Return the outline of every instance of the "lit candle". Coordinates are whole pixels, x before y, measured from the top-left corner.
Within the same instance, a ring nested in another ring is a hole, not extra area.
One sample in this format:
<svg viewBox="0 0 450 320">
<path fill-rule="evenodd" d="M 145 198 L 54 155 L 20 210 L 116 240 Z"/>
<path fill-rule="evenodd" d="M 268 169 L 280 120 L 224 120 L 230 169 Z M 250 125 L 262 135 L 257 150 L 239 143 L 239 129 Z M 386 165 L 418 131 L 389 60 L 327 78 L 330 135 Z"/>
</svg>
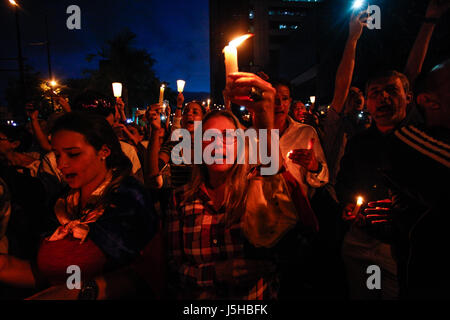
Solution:
<svg viewBox="0 0 450 320">
<path fill-rule="evenodd" d="M 314 105 L 316 98 L 315 96 L 310 96 L 310 100 L 312 104 L 313 103 Z"/>
<path fill-rule="evenodd" d="M 185 85 L 185 81 L 183 80 L 177 80 L 177 89 L 179 93 L 182 93 L 184 89 Z"/>
<path fill-rule="evenodd" d="M 359 196 L 357 198 L 357 202 L 355 207 L 353 211 L 352 212 L 352 216 L 356 216 L 359 212 L 364 200 L 363 197 Z"/>
<path fill-rule="evenodd" d="M 122 83 L 117 82 L 113 82 L 115 83 L 112 83 L 112 85 L 114 97 L 121 97 L 122 89 Z"/>
<path fill-rule="evenodd" d="M 160 88 L 159 103 L 160 106 L 164 105 L 163 104 L 164 94 L 165 86 L 163 83 Z"/>
<path fill-rule="evenodd" d="M 211 100 L 209 98 L 207 101 L 207 108 L 209 109 L 210 108 L 210 104 Z"/>
<path fill-rule="evenodd" d="M 229 45 L 224 48 L 223 51 L 225 57 L 225 61 L 226 79 L 228 83 L 229 79 L 228 81 L 228 75 L 239 71 L 238 64 L 237 51 L 237 47 L 243 42 L 249 38 L 253 36 L 253 34 L 248 34 L 237 38 L 229 42 Z"/>
</svg>

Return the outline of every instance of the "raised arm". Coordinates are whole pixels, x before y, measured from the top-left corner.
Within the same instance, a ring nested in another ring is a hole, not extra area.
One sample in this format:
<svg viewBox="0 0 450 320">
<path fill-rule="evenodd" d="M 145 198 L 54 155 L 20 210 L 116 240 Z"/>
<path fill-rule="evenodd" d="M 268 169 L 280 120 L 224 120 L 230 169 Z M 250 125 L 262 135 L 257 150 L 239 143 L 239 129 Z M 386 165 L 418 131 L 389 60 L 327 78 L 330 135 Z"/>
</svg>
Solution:
<svg viewBox="0 0 450 320">
<path fill-rule="evenodd" d="M 40 125 L 38 117 L 40 111 L 36 110 L 32 110 L 34 111 L 27 111 L 28 114 L 31 120 L 31 127 L 37 141 L 41 148 L 47 152 L 51 152 L 51 146 L 46 134 L 43 131 Z"/>
<path fill-rule="evenodd" d="M 67 100 L 63 97 L 58 95 L 54 95 L 53 98 L 53 100 L 59 104 L 66 113 L 70 112 L 72 111 L 70 105 Z"/>
<path fill-rule="evenodd" d="M 404 72 L 412 85 L 421 72 L 435 26 L 441 15 L 450 8 L 450 1 L 446 0 L 431 0 L 426 11 L 425 20 L 421 27 L 413 46 L 410 52 Z"/>
<path fill-rule="evenodd" d="M 335 85 L 334 96 L 331 105 L 337 113 L 341 113 L 347 98 L 353 75 L 355 63 L 355 58 L 357 43 L 362 33 L 364 26 L 367 26 L 367 17 L 363 17 L 364 11 L 356 15 L 352 14 L 349 26 L 349 34 L 340 64 L 337 70 Z"/>
<path fill-rule="evenodd" d="M 117 111 L 119 115 L 120 119 L 120 120 L 122 123 L 126 123 L 127 120 L 124 109 L 125 109 L 125 105 L 123 101 L 120 97 L 117 97 L 116 100 Z"/>
</svg>

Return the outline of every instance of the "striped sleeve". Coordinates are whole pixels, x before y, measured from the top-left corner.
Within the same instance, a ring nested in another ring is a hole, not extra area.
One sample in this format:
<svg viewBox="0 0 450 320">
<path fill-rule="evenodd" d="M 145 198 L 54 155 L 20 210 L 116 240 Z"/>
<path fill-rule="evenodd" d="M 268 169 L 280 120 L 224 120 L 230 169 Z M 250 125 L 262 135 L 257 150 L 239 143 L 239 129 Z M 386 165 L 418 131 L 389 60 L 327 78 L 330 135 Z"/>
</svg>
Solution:
<svg viewBox="0 0 450 320">
<path fill-rule="evenodd" d="M 400 129 L 395 132 L 395 136 L 403 142 L 417 151 L 431 159 L 440 163 L 449 168 L 450 166 L 450 146 L 442 141 L 438 140 L 434 138 L 424 131 L 417 128 L 417 127 L 410 125 L 411 126 L 404 127 Z"/>
</svg>

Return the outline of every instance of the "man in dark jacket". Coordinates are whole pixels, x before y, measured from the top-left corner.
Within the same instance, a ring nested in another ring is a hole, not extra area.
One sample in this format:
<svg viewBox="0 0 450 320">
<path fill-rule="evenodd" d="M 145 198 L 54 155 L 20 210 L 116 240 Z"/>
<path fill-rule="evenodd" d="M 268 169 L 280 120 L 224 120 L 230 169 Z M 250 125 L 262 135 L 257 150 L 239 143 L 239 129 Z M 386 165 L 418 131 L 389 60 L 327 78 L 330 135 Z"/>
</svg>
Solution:
<svg viewBox="0 0 450 320">
<path fill-rule="evenodd" d="M 412 95 L 409 88 L 409 80 L 402 74 L 395 71 L 382 72 L 370 80 L 366 86 L 367 102 L 367 107 L 373 118 L 373 125 L 369 130 L 357 135 L 348 142 L 337 179 L 336 190 L 339 199 L 344 208 L 343 217 L 347 220 L 353 220 L 357 214 L 354 210 L 356 198 L 361 195 L 366 203 L 389 198 L 389 187 L 384 181 L 381 169 L 386 166 L 387 159 L 385 155 L 388 150 L 388 143 L 396 129 L 410 123 L 419 122 L 420 118 L 412 101 Z M 345 237 L 342 252 L 347 271 L 350 299 L 394 299 L 398 297 L 397 265 L 392 253 L 391 246 L 386 240 L 376 234 L 371 233 L 371 229 L 361 226 L 359 218 L 350 228 Z M 377 265 L 381 271 L 381 290 L 369 290 L 366 284 L 368 277 L 367 268 L 372 265 Z"/>
</svg>

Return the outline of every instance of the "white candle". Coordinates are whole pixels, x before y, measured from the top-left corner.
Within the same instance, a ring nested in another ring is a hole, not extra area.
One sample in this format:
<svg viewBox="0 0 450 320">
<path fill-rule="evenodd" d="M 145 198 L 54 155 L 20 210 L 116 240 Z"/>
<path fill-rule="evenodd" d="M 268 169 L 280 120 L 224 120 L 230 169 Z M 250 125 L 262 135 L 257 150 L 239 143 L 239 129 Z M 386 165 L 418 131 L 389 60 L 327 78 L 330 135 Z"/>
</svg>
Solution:
<svg viewBox="0 0 450 320">
<path fill-rule="evenodd" d="M 160 88 L 159 103 L 159 104 L 161 107 L 163 103 L 164 95 L 165 86 L 163 83 Z"/>
<path fill-rule="evenodd" d="M 228 83 L 228 75 L 235 72 L 239 72 L 238 71 L 237 48 L 232 46 L 226 46 L 224 49 L 225 61 L 226 79 Z"/>
<path fill-rule="evenodd" d="M 364 200 L 363 197 L 359 196 L 357 198 L 357 202 L 355 207 L 353 211 L 352 212 L 352 216 L 356 216 L 359 212 Z"/>
<path fill-rule="evenodd" d="M 112 85 L 114 97 L 121 97 L 122 91 L 122 83 L 117 82 L 113 82 L 115 83 L 112 83 Z"/>
<path fill-rule="evenodd" d="M 177 89 L 179 93 L 182 93 L 184 89 L 185 85 L 185 81 L 183 80 L 177 80 Z"/>
<path fill-rule="evenodd" d="M 228 75 L 239 71 L 238 66 L 237 47 L 243 42 L 247 39 L 253 36 L 253 34 L 246 34 L 248 35 L 241 36 L 231 41 L 230 41 L 229 45 L 225 47 L 223 51 L 225 58 L 226 81 L 228 82 Z"/>
</svg>

